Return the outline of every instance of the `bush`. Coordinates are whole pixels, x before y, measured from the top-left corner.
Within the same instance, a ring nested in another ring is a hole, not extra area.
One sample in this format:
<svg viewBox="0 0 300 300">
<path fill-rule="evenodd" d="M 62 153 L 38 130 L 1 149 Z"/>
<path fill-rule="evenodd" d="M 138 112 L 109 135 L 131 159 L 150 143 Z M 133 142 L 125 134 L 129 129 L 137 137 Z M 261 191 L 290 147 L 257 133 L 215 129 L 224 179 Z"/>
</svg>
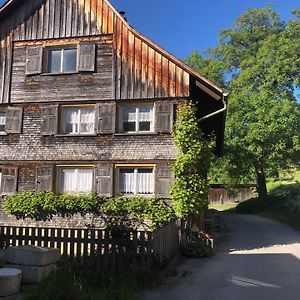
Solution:
<svg viewBox="0 0 300 300">
<path fill-rule="evenodd" d="M 163 226 L 175 218 L 174 210 L 165 203 L 162 199 L 152 198 L 133 197 L 125 198 L 127 197 L 106 198 L 91 194 L 66 194 L 56 195 L 52 192 L 20 192 L 6 197 L 4 201 L 3 207 L 5 211 L 15 216 L 19 219 L 31 218 L 37 220 L 50 220 L 54 215 L 63 216 L 72 216 L 79 213 L 83 216 L 87 214 L 92 214 L 96 216 L 101 217 L 107 226 L 117 226 L 136 227 L 142 224 L 148 224 L 151 230 Z"/>
<path fill-rule="evenodd" d="M 211 247 L 209 246 L 208 245 L 206 240 L 199 238 L 192 238 L 188 237 L 186 242 L 184 246 L 182 246 L 182 254 L 187 257 L 194 258 L 209 257 L 213 255 L 213 251 Z"/>
</svg>

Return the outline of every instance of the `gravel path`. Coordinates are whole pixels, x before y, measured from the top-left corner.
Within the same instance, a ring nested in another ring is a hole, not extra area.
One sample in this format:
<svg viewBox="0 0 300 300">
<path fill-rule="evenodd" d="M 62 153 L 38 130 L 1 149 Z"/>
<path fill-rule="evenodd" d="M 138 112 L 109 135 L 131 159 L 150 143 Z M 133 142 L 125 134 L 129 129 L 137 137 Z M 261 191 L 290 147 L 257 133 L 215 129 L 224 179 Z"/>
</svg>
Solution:
<svg viewBox="0 0 300 300">
<path fill-rule="evenodd" d="M 155 290 L 148 290 L 141 296 L 142 300 L 239 300 L 300 300 L 300 233 L 280 223 L 256 216 L 240 215 L 223 213 L 223 215 L 227 229 L 227 238 L 219 245 L 217 255 L 207 259 L 188 259 L 178 267 L 178 275 L 168 279 L 164 285 Z"/>
</svg>

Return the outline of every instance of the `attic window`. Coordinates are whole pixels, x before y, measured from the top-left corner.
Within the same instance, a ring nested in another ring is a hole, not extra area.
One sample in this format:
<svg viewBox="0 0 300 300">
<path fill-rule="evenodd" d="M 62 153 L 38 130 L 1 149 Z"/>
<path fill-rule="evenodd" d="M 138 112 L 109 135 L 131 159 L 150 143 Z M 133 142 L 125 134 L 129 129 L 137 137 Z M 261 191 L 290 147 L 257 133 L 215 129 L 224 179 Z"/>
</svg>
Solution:
<svg viewBox="0 0 300 300">
<path fill-rule="evenodd" d="M 48 52 L 48 73 L 72 73 L 76 72 L 77 68 L 77 48 L 63 48 L 59 49 L 55 48 L 56 49 L 49 49 Z"/>
</svg>

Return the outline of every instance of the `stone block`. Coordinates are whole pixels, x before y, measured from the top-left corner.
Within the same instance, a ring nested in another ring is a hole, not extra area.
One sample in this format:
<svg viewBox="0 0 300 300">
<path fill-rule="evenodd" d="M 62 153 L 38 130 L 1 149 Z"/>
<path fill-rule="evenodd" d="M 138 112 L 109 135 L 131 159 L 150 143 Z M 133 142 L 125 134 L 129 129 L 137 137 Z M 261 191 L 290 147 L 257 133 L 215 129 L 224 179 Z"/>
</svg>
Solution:
<svg viewBox="0 0 300 300">
<path fill-rule="evenodd" d="M 22 271 L 18 269 L 12 268 L 1 268 L 0 271 L 0 297 L 5 297 L 16 294 L 20 291 L 20 287 L 21 281 Z"/>
<path fill-rule="evenodd" d="M 19 265 L 36 266 L 42 266 L 56 263 L 60 257 L 60 251 L 59 249 L 39 247 L 35 246 L 18 246 L 14 247 L 10 247 L 5 250 L 5 262 L 11 264 Z"/>
<path fill-rule="evenodd" d="M 22 283 L 37 283 L 45 279 L 49 276 L 50 272 L 55 269 L 55 264 L 51 264 L 43 266 L 32 266 L 20 265 L 8 264 L 4 266 L 7 268 L 16 268 L 22 271 Z"/>
</svg>

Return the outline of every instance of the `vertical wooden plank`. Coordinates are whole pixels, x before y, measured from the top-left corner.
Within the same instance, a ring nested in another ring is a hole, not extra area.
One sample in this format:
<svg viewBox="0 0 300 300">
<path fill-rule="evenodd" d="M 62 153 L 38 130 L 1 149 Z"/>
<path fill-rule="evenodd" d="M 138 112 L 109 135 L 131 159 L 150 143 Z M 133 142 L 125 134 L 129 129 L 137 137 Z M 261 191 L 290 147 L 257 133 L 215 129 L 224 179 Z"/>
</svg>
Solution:
<svg viewBox="0 0 300 300">
<path fill-rule="evenodd" d="M 175 64 L 173 62 L 169 61 L 169 96 L 171 97 L 175 97 L 176 78 L 175 73 Z"/>
<path fill-rule="evenodd" d="M 66 37 L 70 37 L 72 33 L 72 21 L 73 5 L 73 0 L 70 1 L 66 0 L 66 16 L 65 27 L 65 31 Z"/>
<path fill-rule="evenodd" d="M 79 17 L 79 7 L 78 0 L 73 0 L 72 3 L 73 6 L 72 11 L 72 27 L 71 36 L 76 36 L 78 35 Z"/>
<path fill-rule="evenodd" d="M 97 26 L 100 33 L 101 35 L 103 32 L 103 24 L 102 26 L 103 22 L 103 0 L 98 0 L 97 3 Z"/>
<path fill-rule="evenodd" d="M 66 33 L 67 25 L 66 27 L 67 15 L 67 2 L 69 2 L 69 0 L 61 0 L 61 12 L 60 21 L 59 36 L 62 37 L 66 37 Z"/>
<path fill-rule="evenodd" d="M 61 0 L 56 0 L 55 3 L 55 8 L 54 25 L 54 38 L 58 38 L 60 37 L 61 15 L 63 13 L 62 10 Z"/>
<path fill-rule="evenodd" d="M 148 94 L 147 95 L 148 89 L 148 51 L 148 46 L 146 43 L 142 42 L 142 89 L 141 98 L 147 98 Z"/>
<path fill-rule="evenodd" d="M 114 35 L 115 39 L 116 49 L 116 64 L 115 68 L 116 72 L 116 81 L 115 86 L 116 92 L 115 90 L 116 99 L 120 99 L 121 97 L 121 88 L 122 68 L 122 24 L 119 18 L 117 18 L 116 21 L 116 30 Z"/>
<path fill-rule="evenodd" d="M 169 92 L 169 62 L 167 58 L 163 56 L 162 59 L 162 89 L 161 96 L 163 97 L 167 97 Z"/>
<path fill-rule="evenodd" d="M 154 80 L 155 70 L 155 60 L 154 62 L 155 57 L 155 53 L 153 48 L 149 47 L 148 60 L 148 98 L 154 98 L 154 88 L 155 84 Z"/>
<path fill-rule="evenodd" d="M 141 89 L 142 83 L 142 43 L 140 39 L 141 38 L 135 37 L 135 55 L 134 74 L 134 98 L 139 99 L 142 97 L 142 87 Z"/>
<path fill-rule="evenodd" d="M 52 38 L 54 37 L 55 19 L 55 8 L 56 10 L 55 2 L 57 1 L 53 0 L 48 0 L 49 2 L 49 16 L 48 33 L 48 38 Z"/>
<path fill-rule="evenodd" d="M 127 90 L 128 84 L 128 59 L 128 30 L 126 26 L 122 24 L 122 66 L 121 85 L 121 99 L 127 99 L 128 97 L 127 92 L 129 91 Z"/>
<path fill-rule="evenodd" d="M 162 78 L 162 57 L 160 53 L 156 52 L 155 55 L 155 93 L 154 93 L 157 98 L 161 97 Z"/>
<path fill-rule="evenodd" d="M 38 16 L 39 16 L 38 11 L 32 16 L 32 24 L 31 39 L 33 40 L 37 39 L 38 31 L 38 21 L 39 23 Z"/>
<path fill-rule="evenodd" d="M 134 98 L 134 94 L 135 72 L 135 66 L 134 68 L 135 60 L 135 38 L 133 34 L 129 31 L 128 34 L 128 76 L 127 94 L 127 98 L 132 99 Z"/>
<path fill-rule="evenodd" d="M 75 229 L 70 229 L 70 233 L 69 242 L 70 240 L 69 254 L 70 258 L 74 258 L 75 256 L 74 246 L 75 242 Z"/>
<path fill-rule="evenodd" d="M 11 82 L 11 78 L 12 62 L 13 50 L 12 33 L 11 33 L 6 37 L 7 41 L 6 48 L 7 46 L 6 58 L 6 62 L 5 79 L 5 83 L 4 88 L 5 90 L 3 102 L 8 103 L 10 102 L 10 98 Z"/>
<path fill-rule="evenodd" d="M 85 0 L 79 0 L 78 13 L 79 13 L 78 22 L 78 30 L 77 35 L 82 36 L 84 35 L 84 31 L 85 15 L 84 10 L 85 4 Z"/>
<path fill-rule="evenodd" d="M 102 6 L 102 32 L 103 34 L 107 34 L 108 32 L 108 6 L 106 2 L 104 0 Z"/>
<path fill-rule="evenodd" d="M 38 15 L 39 15 L 38 18 L 37 37 L 38 39 L 42 39 L 43 37 L 43 33 L 44 17 L 44 4 L 39 8 Z"/>
<path fill-rule="evenodd" d="M 107 23 L 108 21 L 107 28 L 107 33 L 111 34 L 113 33 L 114 23 L 114 17 L 115 15 L 109 7 L 108 8 L 108 19 Z"/>
<path fill-rule="evenodd" d="M 49 24 L 50 14 L 49 9 L 50 1 L 48 0 L 48 2 L 47 0 L 43 6 L 44 13 L 42 14 L 44 14 L 43 31 L 42 36 L 43 34 L 43 38 L 45 38 L 49 36 Z"/>
<path fill-rule="evenodd" d="M 176 67 L 176 96 L 178 97 L 182 97 L 183 95 L 183 72 L 182 68 L 181 68 L 177 66 Z"/>
<path fill-rule="evenodd" d="M 29 244 L 29 235 L 30 237 L 29 232 L 29 227 L 25 227 L 24 230 L 24 244 L 27 245 Z"/>
<path fill-rule="evenodd" d="M 190 75 L 186 72 L 184 72 L 183 77 L 183 96 L 188 97 L 190 96 L 189 87 Z"/>
<path fill-rule="evenodd" d="M 85 22 L 84 27 L 84 35 L 90 35 L 91 29 L 91 0 L 85 0 L 84 13 L 85 16 L 84 21 Z"/>
<path fill-rule="evenodd" d="M 95 35 L 100 34 L 100 31 L 98 30 L 97 17 L 97 5 L 98 1 L 96 0 L 91 0 L 91 35 Z"/>
</svg>

